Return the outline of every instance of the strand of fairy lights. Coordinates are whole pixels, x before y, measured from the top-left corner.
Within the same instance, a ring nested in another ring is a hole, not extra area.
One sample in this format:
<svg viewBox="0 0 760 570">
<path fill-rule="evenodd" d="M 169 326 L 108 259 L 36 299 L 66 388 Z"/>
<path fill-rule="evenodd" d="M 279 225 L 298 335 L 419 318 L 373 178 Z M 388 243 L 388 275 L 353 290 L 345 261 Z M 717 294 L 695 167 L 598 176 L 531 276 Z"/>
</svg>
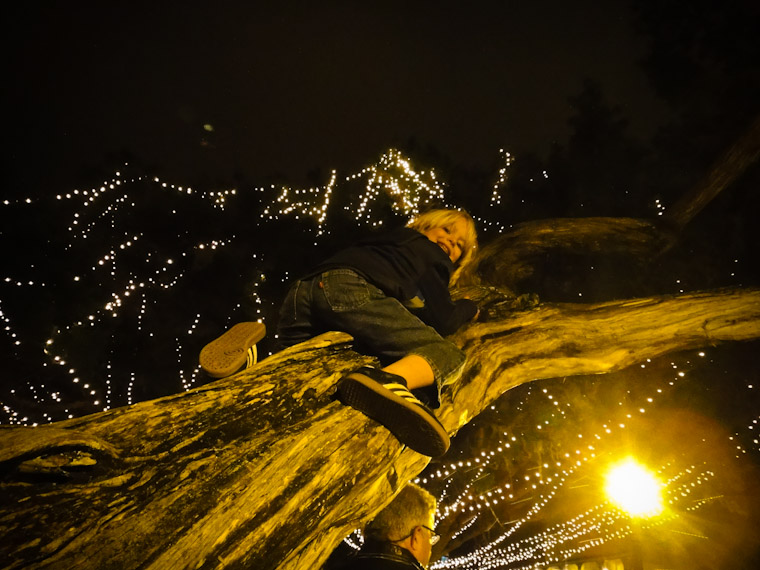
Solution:
<svg viewBox="0 0 760 570">
<path fill-rule="evenodd" d="M 367 182 L 365 198 L 361 201 L 356 213 L 361 217 L 368 208 L 369 198 L 387 194 L 395 199 L 394 206 L 403 214 L 409 218 L 418 215 L 423 204 L 433 201 L 443 199 L 443 188 L 436 178 L 433 170 L 418 172 L 412 168 L 410 160 L 402 155 L 399 151 L 392 149 L 382 156 L 378 164 L 374 168 Z"/>
<path fill-rule="evenodd" d="M 56 337 L 74 328 L 88 325 L 94 327 L 101 323 L 107 312 L 113 319 L 119 316 L 119 309 L 123 308 L 125 300 L 133 293 L 136 287 L 141 288 L 155 286 L 167 289 L 176 285 L 183 275 L 182 271 L 173 275 L 167 273 L 174 260 L 168 259 L 154 271 L 154 276 L 136 283 L 136 274 L 130 273 L 128 283 L 120 293 L 113 292 L 103 308 L 57 331 L 45 344 L 44 353 L 51 358 L 51 363 L 63 366 L 67 363 L 62 355 L 54 353 L 53 347 Z M 55 200 L 82 200 L 82 206 L 91 210 L 110 191 L 122 186 L 124 180 L 114 179 L 89 192 L 76 190 L 65 195 L 57 195 Z M 110 278 L 115 280 L 117 273 L 117 249 L 123 251 L 134 246 L 143 235 L 130 235 L 127 239 L 116 247 L 112 247 L 98 258 L 91 268 L 93 272 L 101 268 L 107 269 Z M 74 238 L 88 239 L 95 227 L 96 223 L 84 224 L 80 214 L 76 212 L 68 230 L 74 233 Z M 105 204 L 101 212 L 94 214 L 96 222 L 109 216 L 112 220 L 110 228 L 114 228 L 113 215 L 120 205 L 127 203 L 128 194 L 122 194 L 109 204 Z M 107 371 L 105 381 L 106 409 L 110 408 L 110 399 L 112 392 L 112 367 L 110 362 L 105 365 Z M 138 331 L 144 318 L 147 298 L 144 292 L 140 297 L 140 308 L 138 314 Z M 215 249 L 226 244 L 230 240 L 215 240 L 210 243 L 197 245 L 199 249 L 209 248 Z M 81 384 L 75 368 L 69 368 L 73 383 L 90 389 L 89 384 Z M 192 190 L 162 182 L 161 188 L 170 188 L 191 195 Z M 130 384 L 128 388 L 128 403 L 131 403 L 131 392 L 135 374 L 131 374 Z M 145 261 L 150 264 L 157 257 L 148 252 Z M 6 405 L 4 409 L 13 418 L 18 416 Z M 84 283 L 85 279 L 78 274 L 73 281 Z M 95 390 L 89 390 L 90 395 L 96 396 Z M 95 399 L 92 404 L 99 405 L 99 400 Z M 137 178 L 132 181 L 140 181 L 144 178 Z M 153 182 L 159 183 L 159 179 L 154 178 Z M 68 249 L 73 246 L 69 244 Z"/>
<path fill-rule="evenodd" d="M 753 431 L 753 436 L 752 443 L 756 446 L 755 451 L 760 451 L 760 438 L 758 438 L 756 428 L 758 427 L 758 423 L 760 419 L 760 415 L 756 418 L 752 419 L 750 424 L 747 427 L 748 431 Z M 750 389 L 754 386 L 750 385 Z"/>
<path fill-rule="evenodd" d="M 190 374 L 190 378 L 189 379 L 185 377 L 185 372 L 182 367 L 183 353 L 182 339 L 179 337 L 175 337 L 179 378 L 184 390 L 191 389 L 197 379 L 197 374 L 200 369 L 199 365 L 194 367 Z M 189 326 L 186 335 L 190 336 L 194 334 L 201 320 L 201 313 L 196 313 L 190 326 Z"/>
<path fill-rule="evenodd" d="M 503 165 L 498 172 L 496 181 L 492 187 L 492 192 L 490 198 L 490 203 L 493 205 L 501 205 L 501 190 L 506 186 L 509 176 L 509 171 L 514 161 L 514 157 L 510 152 L 500 149 L 499 153 L 502 157 L 503 161 Z"/>
<path fill-rule="evenodd" d="M 452 534 L 451 539 L 452 540 L 456 539 L 463 534 L 473 526 L 478 520 L 480 515 L 475 515 L 467 522 L 460 527 L 457 531 Z"/>
<path fill-rule="evenodd" d="M 593 532 L 597 532 L 604 523 L 611 520 L 611 516 L 600 517 L 598 511 L 602 510 L 605 505 L 597 505 L 568 521 L 550 527 L 540 534 L 531 536 L 511 544 L 499 554 L 494 553 L 490 559 L 491 563 L 490 567 L 496 567 L 507 564 L 533 559 L 537 551 L 541 553 L 543 558 L 564 543 L 575 540 Z"/>
<path fill-rule="evenodd" d="M 229 189 L 231 190 L 215 191 L 205 192 L 201 195 L 210 199 L 213 201 L 213 208 L 219 208 L 224 210 L 227 202 L 227 197 L 234 197 L 237 193 L 237 189 Z"/>
<path fill-rule="evenodd" d="M 499 234 L 504 233 L 512 228 L 512 225 L 492 221 L 472 213 L 473 218 L 476 223 L 480 233 L 485 234 L 492 232 L 498 233 Z"/>
<path fill-rule="evenodd" d="M 493 568 L 490 561 L 496 556 L 500 556 L 504 549 L 499 548 L 499 544 L 505 541 L 541 510 L 556 494 L 564 480 L 563 478 L 547 493 L 539 495 L 538 499 L 530 508 L 526 516 L 519 520 L 514 522 L 510 528 L 484 547 L 478 549 L 467 555 L 436 563 L 432 568 Z M 513 549 L 511 544 L 506 547 L 507 552 Z M 526 558 L 517 559 L 510 557 L 510 561 L 521 560 Z"/>
<path fill-rule="evenodd" d="M 373 226 L 382 225 L 382 221 L 373 217 L 373 205 L 383 194 L 391 197 L 394 210 L 407 217 L 414 217 L 420 213 L 424 205 L 444 202 L 444 187 L 436 178 L 434 170 L 416 171 L 412 166 L 411 161 L 396 149 L 391 149 L 382 155 L 377 163 L 345 178 L 347 183 L 360 178 L 366 178 L 365 190 L 358 197 L 357 203 L 345 207 L 355 213 L 357 221 L 365 220 Z"/>
<path fill-rule="evenodd" d="M 274 203 L 264 209 L 264 215 L 272 217 L 293 215 L 297 219 L 302 216 L 314 218 L 317 223 L 317 236 L 324 234 L 324 226 L 332 194 L 335 188 L 337 177 L 337 172 L 333 170 L 329 181 L 324 188 L 311 188 L 307 190 L 295 189 L 285 186 L 281 188 L 280 193 Z"/>
<path fill-rule="evenodd" d="M 2 309 L 2 300 L 0 300 L 0 320 L 2 320 L 6 334 L 9 338 L 14 346 L 17 347 L 21 345 L 22 341 L 18 338 L 18 334 L 14 330 L 11 324 L 11 320 L 5 313 Z"/>
</svg>

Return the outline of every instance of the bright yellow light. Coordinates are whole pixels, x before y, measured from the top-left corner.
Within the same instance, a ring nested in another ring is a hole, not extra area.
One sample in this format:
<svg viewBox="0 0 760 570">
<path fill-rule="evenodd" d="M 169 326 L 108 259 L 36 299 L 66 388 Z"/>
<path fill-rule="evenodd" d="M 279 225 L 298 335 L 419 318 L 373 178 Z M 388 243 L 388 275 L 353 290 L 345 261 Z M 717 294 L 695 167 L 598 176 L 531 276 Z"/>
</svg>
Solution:
<svg viewBox="0 0 760 570">
<path fill-rule="evenodd" d="M 661 494 L 662 483 L 647 469 L 630 458 L 613 466 L 606 476 L 605 492 L 611 501 L 631 516 L 636 517 L 646 517 L 658 515 L 663 509 Z"/>
</svg>

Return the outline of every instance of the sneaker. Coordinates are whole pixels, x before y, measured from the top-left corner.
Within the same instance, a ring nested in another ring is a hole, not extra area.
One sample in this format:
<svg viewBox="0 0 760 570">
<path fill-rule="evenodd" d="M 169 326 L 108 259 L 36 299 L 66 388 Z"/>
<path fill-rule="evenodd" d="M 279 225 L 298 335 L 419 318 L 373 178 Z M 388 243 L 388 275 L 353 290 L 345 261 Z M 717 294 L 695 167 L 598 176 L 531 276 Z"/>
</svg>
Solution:
<svg viewBox="0 0 760 570">
<path fill-rule="evenodd" d="M 266 330 L 264 323 L 254 322 L 245 322 L 237 324 L 202 349 L 200 354 L 199 361 L 201 367 L 210 377 L 221 378 L 227 377 L 243 369 L 254 365 L 257 359 L 256 344 L 265 336 Z"/>
<path fill-rule="evenodd" d="M 449 435 L 432 412 L 409 391 L 403 378 L 374 368 L 363 367 L 341 378 L 337 386 L 338 396 L 341 402 L 354 408 L 385 426 L 402 443 L 421 454 L 432 457 L 442 456 L 448 449 L 450 444 Z"/>
</svg>

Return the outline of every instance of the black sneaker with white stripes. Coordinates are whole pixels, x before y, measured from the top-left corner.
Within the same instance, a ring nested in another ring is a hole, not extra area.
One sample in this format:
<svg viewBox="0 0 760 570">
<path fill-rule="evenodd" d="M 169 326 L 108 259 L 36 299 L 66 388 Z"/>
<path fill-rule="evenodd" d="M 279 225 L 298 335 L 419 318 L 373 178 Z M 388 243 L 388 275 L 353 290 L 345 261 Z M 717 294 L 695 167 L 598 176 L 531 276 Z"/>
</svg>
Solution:
<svg viewBox="0 0 760 570">
<path fill-rule="evenodd" d="M 338 397 L 341 402 L 354 408 L 383 425 L 402 443 L 421 454 L 433 457 L 441 456 L 448 450 L 450 443 L 449 435 L 432 412 L 409 391 L 403 378 L 376 368 L 362 367 L 342 377 L 337 386 Z"/>
</svg>

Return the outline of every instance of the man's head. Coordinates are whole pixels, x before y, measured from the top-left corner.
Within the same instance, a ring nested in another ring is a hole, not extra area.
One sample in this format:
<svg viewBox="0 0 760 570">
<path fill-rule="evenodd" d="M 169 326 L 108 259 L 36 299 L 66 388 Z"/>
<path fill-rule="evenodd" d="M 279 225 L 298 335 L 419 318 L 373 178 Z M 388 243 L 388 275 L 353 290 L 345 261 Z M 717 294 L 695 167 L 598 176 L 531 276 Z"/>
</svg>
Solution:
<svg viewBox="0 0 760 570">
<path fill-rule="evenodd" d="M 433 531 L 436 506 L 435 498 L 428 492 L 415 484 L 408 483 L 398 494 L 365 528 L 365 534 L 368 539 L 393 543 L 409 551 L 424 567 L 429 563 L 433 542 L 437 541 L 437 536 Z"/>
</svg>

